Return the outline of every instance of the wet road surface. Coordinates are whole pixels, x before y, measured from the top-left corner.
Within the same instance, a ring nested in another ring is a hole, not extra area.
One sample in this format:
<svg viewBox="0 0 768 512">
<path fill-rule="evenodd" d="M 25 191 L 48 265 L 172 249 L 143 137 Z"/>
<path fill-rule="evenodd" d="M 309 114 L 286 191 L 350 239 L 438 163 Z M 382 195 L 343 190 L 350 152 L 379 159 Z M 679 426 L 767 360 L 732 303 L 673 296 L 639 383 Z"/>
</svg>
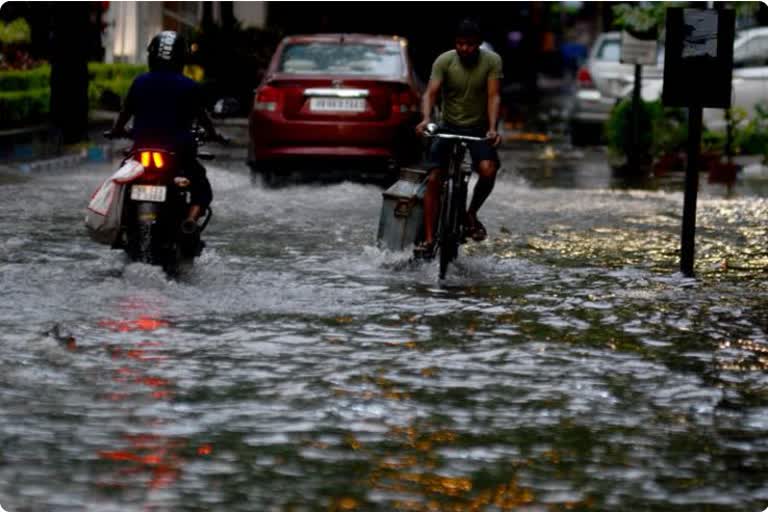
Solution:
<svg viewBox="0 0 768 512">
<path fill-rule="evenodd" d="M 267 189 L 239 163 L 211 164 L 209 173 L 215 193 L 215 215 L 207 232 L 207 249 L 192 271 L 173 282 L 155 268 L 127 262 L 122 254 L 89 241 L 82 225 L 84 204 L 111 166 L 91 164 L 75 169 L 0 177 L 0 504 L 10 512 L 79 511 L 528 510 L 758 511 L 768 506 L 768 207 L 764 183 L 742 184 L 731 191 L 705 185 L 699 197 L 696 281 L 676 274 L 682 194 L 675 180 L 629 189 L 611 177 L 599 153 L 588 153 L 577 167 L 528 165 L 514 154 L 505 155 L 505 171 L 481 216 L 491 234 L 486 242 L 468 246 L 444 283 L 438 283 L 436 265 L 410 265 L 407 254 L 384 253 L 374 246 L 382 188 L 359 183 L 301 184 Z"/>
</svg>

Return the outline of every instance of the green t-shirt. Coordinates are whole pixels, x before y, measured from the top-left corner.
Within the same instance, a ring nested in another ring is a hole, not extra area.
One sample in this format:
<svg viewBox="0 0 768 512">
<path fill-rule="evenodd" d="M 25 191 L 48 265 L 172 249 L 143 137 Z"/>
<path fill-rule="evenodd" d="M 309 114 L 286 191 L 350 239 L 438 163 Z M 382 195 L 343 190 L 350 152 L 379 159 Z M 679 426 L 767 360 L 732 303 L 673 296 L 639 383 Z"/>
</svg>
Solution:
<svg viewBox="0 0 768 512">
<path fill-rule="evenodd" d="M 456 51 L 452 50 L 441 54 L 435 61 L 433 65 L 430 80 L 442 80 L 442 106 L 443 122 L 463 127 L 468 126 L 487 125 L 488 121 L 487 108 L 488 94 L 487 83 L 488 79 L 499 79 L 503 77 L 501 57 L 497 53 L 481 49 L 477 64 L 471 68 L 466 68 L 462 64 Z"/>
</svg>

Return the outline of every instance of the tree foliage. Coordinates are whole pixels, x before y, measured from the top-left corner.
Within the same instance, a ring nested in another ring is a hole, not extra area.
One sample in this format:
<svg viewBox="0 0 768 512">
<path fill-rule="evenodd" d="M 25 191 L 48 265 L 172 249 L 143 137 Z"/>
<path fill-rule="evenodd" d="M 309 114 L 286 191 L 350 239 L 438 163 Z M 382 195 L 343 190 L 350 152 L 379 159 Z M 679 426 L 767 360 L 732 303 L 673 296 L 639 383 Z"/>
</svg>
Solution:
<svg viewBox="0 0 768 512">
<path fill-rule="evenodd" d="M 649 4 L 629 4 L 627 3 L 619 4 L 613 7 L 614 21 L 614 26 L 619 29 L 624 29 L 633 32 L 638 32 L 643 33 L 657 30 L 660 31 L 664 27 L 666 9 L 668 4 L 661 2 L 653 2 Z"/>
<path fill-rule="evenodd" d="M 30 43 L 31 38 L 31 31 L 29 25 L 26 20 L 22 18 L 19 18 L 7 23 L 0 21 L 0 44 L 4 45 Z"/>
</svg>

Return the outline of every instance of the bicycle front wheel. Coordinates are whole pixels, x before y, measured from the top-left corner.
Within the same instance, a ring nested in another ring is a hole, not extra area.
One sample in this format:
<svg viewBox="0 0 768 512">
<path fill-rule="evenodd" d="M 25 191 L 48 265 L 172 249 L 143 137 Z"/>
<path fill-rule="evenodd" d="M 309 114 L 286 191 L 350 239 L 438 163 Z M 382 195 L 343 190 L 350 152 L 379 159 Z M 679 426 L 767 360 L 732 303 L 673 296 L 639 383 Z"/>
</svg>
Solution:
<svg viewBox="0 0 768 512">
<path fill-rule="evenodd" d="M 444 280 L 448 266 L 458 256 L 459 237 L 456 230 L 458 217 L 455 189 L 456 182 L 452 179 L 448 179 L 445 184 L 444 194 L 441 203 L 441 211 L 439 231 L 438 236 L 440 241 L 439 258 L 439 278 Z"/>
</svg>

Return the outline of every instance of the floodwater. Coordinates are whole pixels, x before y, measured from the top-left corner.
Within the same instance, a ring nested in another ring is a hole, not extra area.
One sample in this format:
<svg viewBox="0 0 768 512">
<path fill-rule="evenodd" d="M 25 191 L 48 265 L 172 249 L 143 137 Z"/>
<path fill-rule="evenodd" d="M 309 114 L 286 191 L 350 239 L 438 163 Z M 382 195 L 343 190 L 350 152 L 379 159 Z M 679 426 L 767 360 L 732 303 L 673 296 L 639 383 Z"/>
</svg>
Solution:
<svg viewBox="0 0 768 512">
<path fill-rule="evenodd" d="M 0 177 L 0 503 L 8 512 L 73 511 L 555 511 L 559 510 L 758 511 L 768 506 L 768 209 L 764 183 L 702 187 L 699 197 L 696 280 L 676 273 L 682 198 L 678 179 L 629 188 L 612 178 L 599 154 L 588 155 L 575 166 L 527 165 L 509 153 L 496 189 L 481 215 L 490 234 L 488 241 L 467 246 L 443 283 L 438 280 L 436 264 L 411 265 L 406 254 L 382 252 L 375 245 L 382 188 L 351 182 L 265 187 L 241 165 L 209 165 L 216 211 L 206 234 L 208 247 L 193 269 L 174 282 L 156 268 L 127 262 L 122 254 L 89 241 L 82 224 L 85 203 L 111 167 L 103 165 Z"/>
</svg>

